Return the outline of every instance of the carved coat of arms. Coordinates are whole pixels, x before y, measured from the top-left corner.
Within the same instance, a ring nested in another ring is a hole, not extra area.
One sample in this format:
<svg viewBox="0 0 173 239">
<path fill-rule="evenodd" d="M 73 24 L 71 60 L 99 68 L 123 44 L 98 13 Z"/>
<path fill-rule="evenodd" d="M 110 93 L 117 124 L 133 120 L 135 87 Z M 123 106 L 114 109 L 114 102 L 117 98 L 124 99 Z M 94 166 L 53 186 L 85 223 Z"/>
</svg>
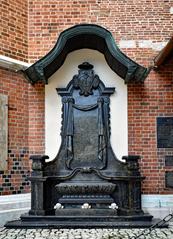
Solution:
<svg viewBox="0 0 173 239">
<path fill-rule="evenodd" d="M 96 89 L 98 87 L 100 80 L 98 75 L 96 75 L 92 69 L 93 69 L 93 65 L 92 65 L 87 62 L 85 62 L 78 66 L 79 68 L 79 73 L 73 77 L 74 84 L 74 88 L 79 89 L 80 89 L 80 95 L 88 96 L 93 94 L 93 93 L 92 89 Z"/>
</svg>

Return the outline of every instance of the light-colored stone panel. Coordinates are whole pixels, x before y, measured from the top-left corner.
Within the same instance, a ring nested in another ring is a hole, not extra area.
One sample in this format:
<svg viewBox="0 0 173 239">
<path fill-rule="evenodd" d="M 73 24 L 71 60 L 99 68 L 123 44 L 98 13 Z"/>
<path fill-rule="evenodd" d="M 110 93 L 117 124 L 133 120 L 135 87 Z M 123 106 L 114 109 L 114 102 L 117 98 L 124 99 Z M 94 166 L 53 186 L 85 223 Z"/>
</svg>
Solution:
<svg viewBox="0 0 173 239">
<path fill-rule="evenodd" d="M 170 14 L 173 14 L 173 7 L 170 7 Z"/>
<path fill-rule="evenodd" d="M 8 140 L 8 96 L 6 95 L 0 94 L 0 170 L 4 170 L 7 169 L 7 162 Z"/>
<path fill-rule="evenodd" d="M 119 43 L 120 48 L 136 48 L 136 41 L 134 40 L 121 40 Z"/>
<path fill-rule="evenodd" d="M 31 197 L 30 193 L 26 193 L 28 194 L 24 194 L 10 195 L 0 196 L 0 227 L 4 225 L 7 221 L 19 219 L 21 215 L 22 214 L 28 212 L 30 208 L 31 202 Z M 0 233 L 0 237 L 1 239 L 1 235 Z"/>
</svg>

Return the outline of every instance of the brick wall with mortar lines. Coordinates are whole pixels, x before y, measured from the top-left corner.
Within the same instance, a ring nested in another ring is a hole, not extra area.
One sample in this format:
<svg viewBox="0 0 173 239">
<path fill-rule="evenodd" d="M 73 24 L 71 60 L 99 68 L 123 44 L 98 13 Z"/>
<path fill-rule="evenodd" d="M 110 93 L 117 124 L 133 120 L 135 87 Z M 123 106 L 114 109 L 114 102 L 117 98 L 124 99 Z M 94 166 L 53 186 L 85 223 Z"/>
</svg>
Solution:
<svg viewBox="0 0 173 239">
<path fill-rule="evenodd" d="M 169 11 L 173 4 L 172 0 L 143 0 L 139 1 L 133 0 L 121 0 L 117 1 L 113 0 L 86 0 L 74 1 L 70 0 L 58 1 L 47 0 L 43 1 L 35 0 L 28 0 L 28 40 L 27 37 L 27 20 L 26 15 L 18 28 L 23 29 L 23 38 L 19 30 L 17 33 L 15 24 L 18 18 L 3 19 L 7 22 L 11 22 L 14 26 L 7 25 L 2 29 L 10 29 L 9 34 L 10 37 L 2 38 L 4 43 L 1 50 L 2 54 L 16 58 L 20 60 L 27 60 L 33 62 L 45 55 L 54 45 L 59 34 L 64 30 L 76 24 L 83 23 L 91 23 L 100 25 L 108 29 L 113 35 L 117 43 L 123 40 L 134 40 L 139 42 L 141 40 L 151 40 L 155 42 L 167 41 L 172 34 L 173 15 L 171 15 Z M 165 170 L 172 170 L 172 168 L 165 168 L 164 163 L 164 156 L 173 154 L 173 149 L 157 149 L 156 140 L 156 116 L 173 116 L 172 79 L 171 66 L 168 65 L 163 71 L 156 72 L 152 72 L 144 83 L 136 85 L 130 84 L 128 88 L 129 140 L 129 154 L 138 154 L 143 157 L 140 164 L 142 173 L 146 178 L 143 184 L 143 191 L 146 193 L 172 193 L 173 191 L 169 189 L 165 189 L 164 180 L 164 174 Z M 40 82 L 33 87 L 27 83 L 20 74 L 6 72 L 6 79 L 11 79 L 15 78 L 15 84 L 5 91 L 9 95 L 13 88 L 17 87 L 17 81 L 25 82 L 25 87 L 28 91 L 28 98 L 24 98 L 24 104 L 28 104 L 28 125 L 23 126 L 28 133 L 28 142 L 20 144 L 15 139 L 15 133 L 9 140 L 9 145 L 16 144 L 17 157 L 13 152 L 9 150 L 9 170 L 11 170 L 10 165 L 15 165 L 10 158 L 16 159 L 20 155 L 20 146 L 26 149 L 24 159 L 20 164 L 26 163 L 27 170 L 29 170 L 28 154 L 38 154 L 44 152 L 44 87 Z M 122 48 L 123 52 L 139 63 L 146 66 L 152 64 L 152 58 L 159 53 L 150 47 L 146 48 L 140 48 L 138 42 L 135 48 Z M 28 184 L 20 190 L 21 177 L 17 173 L 15 177 L 8 171 L 0 174 L 0 182 L 8 181 L 8 175 L 18 182 L 18 186 L 13 190 L 3 184 L 3 195 L 12 192 L 24 192 L 29 190 Z M 26 2 L 15 1 L 15 4 L 11 0 L 7 1 L 11 7 L 19 3 L 26 14 L 27 10 Z M 18 39 L 18 45 L 12 49 L 13 32 L 20 36 Z M 5 0 L 0 4 L 0 8 L 5 6 Z M 19 49 L 22 50 L 22 55 L 17 54 Z M 16 125 L 11 132 L 11 135 L 15 128 L 19 132 Z M 9 53 L 5 50 L 11 49 Z M 17 100 L 14 105 L 18 104 Z M 24 174 L 28 173 L 25 170 Z M 24 40 L 26 44 L 23 45 Z"/>
<path fill-rule="evenodd" d="M 142 175 L 147 176 L 143 183 L 143 193 L 155 193 L 168 194 L 173 192 L 170 188 L 165 188 L 165 171 L 173 171 L 173 167 L 165 166 L 165 155 L 173 155 L 173 148 L 157 148 L 157 135 L 156 137 L 157 128 L 156 121 L 157 117 L 166 117 L 173 116 L 173 83 L 172 60 L 166 67 L 161 69 L 158 71 L 152 72 L 143 84 L 130 84 L 128 88 L 128 115 L 129 137 L 129 154 L 137 154 L 142 156 L 140 163 Z"/>
<path fill-rule="evenodd" d="M 18 0 L 1 0 L 0 3 L 0 54 L 17 59 L 23 61 L 28 61 L 28 1 Z"/>
<path fill-rule="evenodd" d="M 29 151 L 30 155 L 37 154 L 42 154 L 44 153 L 45 145 L 45 88 L 44 84 L 40 83 L 35 84 L 34 86 L 28 83 L 28 106 L 29 116 L 28 135 L 28 143 Z"/>
<path fill-rule="evenodd" d="M 31 168 L 31 162 L 28 160 L 31 153 L 35 152 L 41 155 L 44 151 L 44 138 L 44 130 L 42 124 L 44 124 L 43 110 L 44 104 L 44 97 L 42 97 L 44 94 L 44 87 L 42 87 L 42 84 L 38 84 L 34 87 L 34 91 L 30 88 L 33 88 L 28 83 L 22 74 L 2 69 L 0 69 L 0 93 L 3 94 L 8 95 L 8 166 L 6 170 L 0 172 L 0 195 L 23 193 L 30 192 L 30 184 L 27 178 L 30 174 Z"/>
<path fill-rule="evenodd" d="M 19 0 L 14 1 L 10 0 L 2 0 L 0 3 L 1 21 L 0 28 L 1 36 L 0 53 L 20 60 L 34 62 L 40 58 L 52 48 L 60 32 L 70 27 L 75 24 L 86 23 L 92 23 L 100 25 L 110 30 L 115 38 L 117 43 L 121 40 L 152 40 L 156 42 L 167 41 L 172 34 L 173 14 L 170 14 L 170 9 L 173 3 L 172 0 L 143 0 L 139 1 L 133 0 L 121 0 L 117 1 L 113 0 L 79 0 L 68 0 L 60 1 L 44 0 L 46 1 L 32 0 L 25 1 Z M 134 59 L 137 60 L 141 57 L 141 49 L 136 48 L 126 53 Z M 151 51 L 149 55 L 151 60 L 151 56 L 156 54 L 155 52 Z"/>
<path fill-rule="evenodd" d="M 8 95 L 8 166 L 6 171 L 0 171 L 0 195 L 12 193 L 14 194 L 23 192 L 27 192 L 29 188 L 29 183 L 26 179 L 26 177 L 29 173 L 30 168 L 28 158 L 28 123 L 28 83 L 24 80 L 22 76 L 17 73 L 2 69 L 0 69 L 0 93 L 3 94 Z"/>
<path fill-rule="evenodd" d="M 45 0 L 43 3 L 38 0 L 29 0 L 29 59 L 31 63 L 45 55 L 54 45 L 59 34 L 64 30 L 76 24 L 85 23 L 91 23 L 100 25 L 108 29 L 112 33 L 115 38 L 117 43 L 121 40 L 152 40 L 156 42 L 167 41 L 172 34 L 173 17 L 170 13 L 170 8 L 173 4 L 172 0 L 143 0 L 139 1 L 133 0 L 121 0 L 117 1 L 113 0 L 67 0 L 59 1 Z M 141 58 L 141 51 L 134 49 L 128 54 L 135 59 Z M 151 50 L 149 58 L 146 58 L 149 62 L 152 55 L 157 54 Z"/>
</svg>

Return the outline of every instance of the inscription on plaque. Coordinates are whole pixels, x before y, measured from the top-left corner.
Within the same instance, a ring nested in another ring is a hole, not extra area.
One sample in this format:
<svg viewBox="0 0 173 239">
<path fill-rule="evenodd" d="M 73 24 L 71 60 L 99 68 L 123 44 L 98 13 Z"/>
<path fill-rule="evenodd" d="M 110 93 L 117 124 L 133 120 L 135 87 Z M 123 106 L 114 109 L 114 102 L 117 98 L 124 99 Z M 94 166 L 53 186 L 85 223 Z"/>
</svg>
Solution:
<svg viewBox="0 0 173 239">
<path fill-rule="evenodd" d="M 157 147 L 160 148 L 173 148 L 173 117 L 158 117 L 157 120 Z"/>
<path fill-rule="evenodd" d="M 165 186 L 169 188 L 173 188 L 173 172 L 166 172 L 165 175 Z"/>
<path fill-rule="evenodd" d="M 173 155 L 169 156 L 171 155 L 167 156 L 165 156 L 165 166 L 173 166 Z"/>
<path fill-rule="evenodd" d="M 8 96 L 0 94 L 0 170 L 5 170 L 7 167 L 7 157 L 8 135 L 8 106 L 7 108 L 8 100 Z"/>
</svg>

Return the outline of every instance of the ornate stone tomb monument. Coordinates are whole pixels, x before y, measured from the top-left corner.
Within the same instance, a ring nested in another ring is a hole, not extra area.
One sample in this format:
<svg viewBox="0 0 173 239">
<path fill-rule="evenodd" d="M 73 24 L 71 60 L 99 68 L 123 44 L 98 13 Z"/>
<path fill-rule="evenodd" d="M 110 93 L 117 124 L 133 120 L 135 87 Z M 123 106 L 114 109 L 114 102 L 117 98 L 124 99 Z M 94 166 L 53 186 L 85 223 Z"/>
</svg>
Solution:
<svg viewBox="0 0 173 239">
<path fill-rule="evenodd" d="M 70 81 L 66 88 L 58 88 L 57 93 L 62 97 L 62 110 L 61 145 L 58 153 L 54 160 L 49 162 L 45 160 L 50 157 L 38 155 L 31 156 L 32 162 L 32 173 L 30 178 L 31 184 L 31 210 L 26 214 L 21 216 L 20 220 L 7 223 L 6 227 L 57 227 L 55 228 L 68 227 L 147 227 L 153 225 L 152 216 L 143 212 L 141 206 L 141 181 L 145 178 L 140 175 L 138 163 L 140 156 L 124 156 L 122 161 L 118 160 L 113 151 L 110 142 L 110 136 L 111 130 L 110 119 L 111 115 L 110 108 L 111 95 L 114 94 L 115 89 L 106 87 L 94 71 L 94 66 L 86 61 L 78 66 L 79 68 L 78 73 L 69 80 Z M 98 51 L 103 54 L 107 63 L 112 70 L 122 78 L 127 85 L 131 82 L 135 84 L 142 83 L 150 72 L 150 68 L 146 68 L 134 62 L 120 51 L 113 38 L 110 32 L 100 26 L 89 24 L 80 24 L 67 29 L 61 33 L 54 47 L 48 54 L 24 71 L 25 76 L 31 84 L 41 81 L 43 83 L 48 84 L 50 78 L 63 64 L 67 55 L 71 52 L 82 49 L 90 49 Z"/>
<path fill-rule="evenodd" d="M 118 160 L 113 151 L 110 142 L 111 125 L 110 124 L 110 105 L 111 96 L 115 90 L 114 88 L 107 88 L 95 73 L 92 64 L 85 62 L 79 66 L 78 74 L 73 77 L 66 88 L 58 88 L 57 92 L 62 98 L 62 125 L 61 132 L 62 142 L 58 153 L 54 160 L 50 162 L 46 162 L 47 156 L 30 156 L 33 162 L 32 167 L 32 175 L 30 178 L 32 191 L 31 192 L 31 209 L 28 214 L 21 216 L 21 220 L 16 222 L 8 223 L 7 227 L 114 227 L 126 227 L 131 226 L 136 227 L 147 226 L 151 225 L 152 216 L 143 213 L 141 206 L 141 182 L 143 179 L 140 174 L 138 164 L 139 156 L 123 156 L 124 162 Z"/>
</svg>

